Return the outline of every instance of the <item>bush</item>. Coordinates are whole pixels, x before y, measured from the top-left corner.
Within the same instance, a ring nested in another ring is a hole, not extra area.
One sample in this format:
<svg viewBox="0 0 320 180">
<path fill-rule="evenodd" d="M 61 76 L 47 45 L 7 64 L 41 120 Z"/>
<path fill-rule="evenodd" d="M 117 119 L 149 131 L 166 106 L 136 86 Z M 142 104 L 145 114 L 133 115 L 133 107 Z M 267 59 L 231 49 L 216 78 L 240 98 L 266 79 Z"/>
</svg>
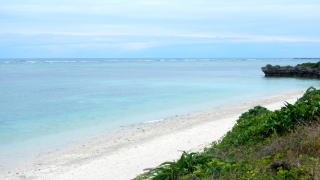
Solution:
<svg viewBox="0 0 320 180">
<path fill-rule="evenodd" d="M 297 65 L 303 67 L 316 68 L 320 68 L 320 61 L 316 63 L 309 63 L 311 62 L 307 63 L 304 63 Z"/>
<path fill-rule="evenodd" d="M 165 162 L 158 167 L 139 177 L 139 179 L 171 180 L 182 179 L 286 179 L 320 179 L 320 161 L 319 157 L 320 149 L 320 128 L 318 123 L 320 116 L 320 90 L 311 87 L 305 93 L 295 104 L 287 104 L 282 108 L 273 112 L 261 106 L 257 106 L 240 116 L 237 122 L 232 129 L 218 142 L 213 143 L 212 147 L 206 148 L 203 152 L 193 153 L 184 152 L 179 160 L 172 162 Z"/>
</svg>

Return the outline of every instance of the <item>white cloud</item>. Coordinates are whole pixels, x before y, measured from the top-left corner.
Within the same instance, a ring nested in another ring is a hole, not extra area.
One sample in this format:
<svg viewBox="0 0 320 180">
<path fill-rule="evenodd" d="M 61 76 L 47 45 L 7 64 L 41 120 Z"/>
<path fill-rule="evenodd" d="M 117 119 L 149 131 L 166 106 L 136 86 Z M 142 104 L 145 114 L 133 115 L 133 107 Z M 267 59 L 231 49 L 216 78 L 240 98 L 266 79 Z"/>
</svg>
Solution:
<svg viewBox="0 0 320 180">
<path fill-rule="evenodd" d="M 22 1 L 18 3 L 10 3 L 10 1 L 3 3 L 0 7 L 0 12 L 11 14 L 23 14 L 27 16 L 34 14 L 39 15 L 53 14 L 58 15 L 61 13 L 70 15 L 74 14 L 106 16 L 125 17 L 136 17 L 145 19 L 152 18 L 172 18 L 187 19 L 210 18 L 220 15 L 228 16 L 234 13 L 240 13 L 251 14 L 249 13 L 261 14 L 269 16 L 274 15 L 289 14 L 292 16 L 298 17 L 311 15 L 319 17 L 318 9 L 320 8 L 320 4 L 312 1 L 299 1 L 281 0 L 283 1 L 267 0 L 258 1 L 250 0 L 237 1 L 231 0 L 222 1 L 214 0 L 141 0 L 111 0 L 105 1 L 101 0 L 83 1 L 72 1 L 68 0 L 50 1 L 35 0 L 33 1 Z M 297 13 L 302 11 L 308 13 Z"/>
<path fill-rule="evenodd" d="M 162 43 L 150 42 L 127 42 L 129 43 L 118 44 L 114 46 L 119 47 L 122 49 L 130 51 L 139 51 L 147 49 L 158 46 L 162 45 L 160 44 Z"/>
<path fill-rule="evenodd" d="M 185 34 L 177 35 L 181 37 L 191 38 L 210 39 L 214 40 L 215 39 L 220 41 L 231 42 L 262 42 L 260 43 L 267 42 L 281 42 L 285 43 L 298 42 L 311 42 L 309 43 L 316 42 L 320 42 L 320 38 L 312 38 L 298 37 L 278 36 L 259 35 L 255 35 L 235 34 L 210 34 L 200 33 L 197 33 L 193 34 Z"/>
<path fill-rule="evenodd" d="M 136 50 L 145 49 L 164 44 L 196 43 L 232 42 L 237 43 L 245 42 L 264 43 L 320 43 L 320 38 L 316 37 L 285 36 L 267 35 L 244 34 L 234 33 L 204 33 L 200 32 L 196 33 L 192 32 L 166 31 L 163 32 L 159 31 L 150 31 L 148 30 L 144 32 L 132 31 L 123 32 L 122 33 L 120 29 L 119 32 L 115 31 L 107 32 L 54 32 L 46 31 L 30 32 L 0 32 L 0 36 L 1 35 L 5 37 L 9 35 L 13 37 L 18 36 L 33 37 L 35 40 L 38 37 L 45 37 L 58 39 L 62 39 L 66 40 L 60 43 L 64 42 L 68 43 L 68 38 L 70 39 L 87 42 L 101 43 L 106 42 L 115 44 L 118 43 L 115 47 L 121 47 L 128 50 Z M 139 39 L 137 43 L 137 39 Z"/>
<path fill-rule="evenodd" d="M 135 42 L 115 43 L 104 43 L 95 42 L 91 43 L 77 43 L 57 44 L 48 44 L 30 45 L 26 45 L 26 47 L 31 49 L 36 48 L 42 48 L 47 49 L 53 52 L 66 51 L 74 49 L 92 50 L 103 49 L 112 49 L 124 51 L 140 51 L 151 48 L 163 45 L 162 43 L 156 42 Z"/>
</svg>

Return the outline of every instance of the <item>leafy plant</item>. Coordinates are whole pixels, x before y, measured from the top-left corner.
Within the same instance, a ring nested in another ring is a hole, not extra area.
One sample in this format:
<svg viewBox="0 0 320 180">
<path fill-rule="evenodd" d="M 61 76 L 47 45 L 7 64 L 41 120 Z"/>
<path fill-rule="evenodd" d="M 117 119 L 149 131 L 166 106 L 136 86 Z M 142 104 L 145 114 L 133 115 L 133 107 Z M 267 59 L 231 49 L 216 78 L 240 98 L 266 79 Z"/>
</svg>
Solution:
<svg viewBox="0 0 320 180">
<path fill-rule="evenodd" d="M 320 68 L 320 61 L 316 63 L 309 63 L 311 62 L 307 63 L 304 63 L 297 65 L 303 67 L 316 68 Z"/>
<path fill-rule="evenodd" d="M 138 179 L 172 180 L 185 179 L 320 179 L 320 128 L 319 124 L 320 120 L 320 90 L 311 87 L 305 93 L 295 104 L 286 103 L 284 107 L 273 112 L 261 106 L 257 106 L 242 114 L 232 129 L 219 141 L 213 143 L 211 147 L 206 148 L 203 152 L 193 153 L 183 152 L 181 156 L 177 161 L 171 162 L 165 162 L 158 167 L 137 178 Z"/>
</svg>

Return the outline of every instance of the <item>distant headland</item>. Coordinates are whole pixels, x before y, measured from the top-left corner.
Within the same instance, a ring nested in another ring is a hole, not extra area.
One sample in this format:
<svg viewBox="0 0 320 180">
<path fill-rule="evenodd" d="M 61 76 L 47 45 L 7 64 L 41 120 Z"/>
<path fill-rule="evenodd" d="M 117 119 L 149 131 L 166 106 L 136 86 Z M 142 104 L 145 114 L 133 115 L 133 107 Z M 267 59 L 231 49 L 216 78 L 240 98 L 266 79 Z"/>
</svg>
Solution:
<svg viewBox="0 0 320 180">
<path fill-rule="evenodd" d="M 320 78 L 320 61 L 316 63 L 307 63 L 299 64 L 295 66 L 282 66 L 276 65 L 274 66 L 269 64 L 264 67 L 262 67 L 262 71 L 264 72 L 266 77 L 294 77 L 313 78 Z"/>
</svg>

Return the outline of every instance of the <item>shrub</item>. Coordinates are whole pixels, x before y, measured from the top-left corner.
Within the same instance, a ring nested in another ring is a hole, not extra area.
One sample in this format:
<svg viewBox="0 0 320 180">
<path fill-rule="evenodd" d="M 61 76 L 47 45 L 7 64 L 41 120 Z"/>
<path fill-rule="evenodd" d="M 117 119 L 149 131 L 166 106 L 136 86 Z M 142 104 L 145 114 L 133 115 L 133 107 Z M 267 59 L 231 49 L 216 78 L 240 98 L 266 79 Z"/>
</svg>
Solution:
<svg viewBox="0 0 320 180">
<path fill-rule="evenodd" d="M 320 179 L 320 130 L 319 126 L 320 110 L 320 90 L 311 87 L 305 93 L 295 104 L 286 103 L 285 107 L 272 112 L 261 106 L 257 106 L 241 115 L 232 129 L 218 142 L 213 143 L 211 147 L 206 148 L 203 152 L 193 153 L 184 152 L 178 161 L 172 162 L 165 162 L 158 167 L 139 177 L 139 179 L 171 180 L 182 179 L 286 179 Z"/>
<path fill-rule="evenodd" d="M 320 61 L 316 63 L 309 63 L 311 62 L 307 63 L 304 63 L 297 65 L 303 67 L 316 68 L 320 68 Z"/>
</svg>

